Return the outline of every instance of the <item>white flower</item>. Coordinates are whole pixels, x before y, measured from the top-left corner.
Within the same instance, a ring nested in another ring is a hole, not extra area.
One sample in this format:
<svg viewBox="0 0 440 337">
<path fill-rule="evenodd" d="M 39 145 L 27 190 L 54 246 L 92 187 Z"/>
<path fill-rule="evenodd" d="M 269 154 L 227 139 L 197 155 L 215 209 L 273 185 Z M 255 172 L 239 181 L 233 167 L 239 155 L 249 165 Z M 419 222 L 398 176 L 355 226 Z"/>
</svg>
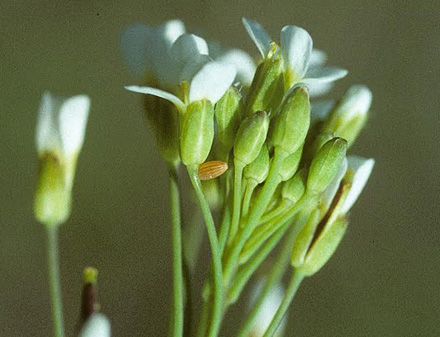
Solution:
<svg viewBox="0 0 440 337">
<path fill-rule="evenodd" d="M 60 225 L 65 222 L 70 214 L 71 193 L 75 172 L 77 159 L 83 144 L 90 104 L 88 96 L 82 95 L 66 98 L 58 97 L 46 92 L 42 98 L 37 122 L 36 135 L 36 142 L 39 164 L 39 172 L 34 203 L 34 213 L 37 220 L 48 226 Z"/>
<path fill-rule="evenodd" d="M 284 27 L 281 31 L 281 36 L 280 45 L 285 63 L 285 73 L 286 87 L 289 88 L 298 83 L 304 83 L 310 86 L 314 90 L 324 92 L 330 88 L 331 83 L 347 75 L 347 71 L 343 69 L 332 67 L 323 67 L 322 65 L 326 58 L 322 52 L 316 51 L 313 57 L 313 43 L 312 39 L 306 30 L 297 26 L 290 25 Z M 259 50 L 263 58 L 267 56 L 271 48 L 271 44 L 272 40 L 261 25 L 253 20 L 243 18 L 243 23 L 247 31 Z"/>
<path fill-rule="evenodd" d="M 85 95 L 80 95 L 67 98 L 55 96 L 48 92 L 43 95 L 39 111 L 36 132 L 36 145 L 39 156 L 43 156 L 47 153 L 54 155 L 62 164 L 66 166 L 67 172 L 66 181 L 69 187 L 72 185 L 75 165 L 77 157 L 83 145 L 86 127 L 89 113 L 90 103 L 89 97 Z"/>
<path fill-rule="evenodd" d="M 337 117 L 348 121 L 357 118 L 364 118 L 368 112 L 371 106 L 372 100 L 372 93 L 369 88 L 364 85 L 353 85 L 348 90 L 335 110 L 333 119 Z"/>
<path fill-rule="evenodd" d="M 341 214 L 347 214 L 358 198 L 366 184 L 370 176 L 375 163 L 374 159 L 368 159 L 360 157 L 354 156 L 350 156 L 347 158 L 348 162 L 348 167 L 347 172 L 350 176 L 351 182 L 351 186 L 343 205 L 341 208 Z"/>
<path fill-rule="evenodd" d="M 219 43 L 215 42 L 209 42 L 209 54 L 214 60 L 233 65 L 236 71 L 236 76 L 237 86 L 250 87 L 255 74 L 256 69 L 256 65 L 254 59 L 247 53 L 241 50 L 236 48 L 232 49 L 222 49 Z"/>
<path fill-rule="evenodd" d="M 174 89 L 171 93 L 160 89 L 146 86 L 127 86 L 126 89 L 132 91 L 141 93 L 154 95 L 166 99 L 175 104 L 178 109 L 182 111 L 186 103 L 206 99 L 215 104 L 223 95 L 233 82 L 236 75 L 235 67 L 233 65 L 218 61 L 214 61 L 207 55 L 208 49 L 206 42 L 201 38 L 195 35 L 189 34 L 183 34 L 173 44 L 170 49 L 170 54 L 173 61 L 168 72 L 174 71 L 173 77 L 179 79 L 174 82 Z M 186 97 L 180 98 L 176 96 L 178 89 L 178 85 L 184 81 L 189 82 L 189 87 Z"/>
<path fill-rule="evenodd" d="M 263 302 L 251 328 L 249 336 L 256 337 L 262 337 L 265 333 L 277 311 L 284 297 L 284 288 L 282 284 L 278 282 L 270 291 Z M 251 307 L 255 303 L 261 292 L 265 282 L 265 278 L 259 278 L 252 289 L 249 306 Z M 274 336 L 279 337 L 284 336 L 286 330 L 287 320 L 287 314 L 281 322 Z"/>
<path fill-rule="evenodd" d="M 132 72 L 139 77 L 147 80 L 147 84 L 150 81 L 156 82 L 160 87 L 165 89 L 176 86 L 176 66 L 171 53 L 171 48 L 173 44 L 179 37 L 185 33 L 185 28 L 183 23 L 179 20 L 171 20 L 157 27 L 150 27 L 141 23 L 135 23 L 125 28 L 121 34 L 121 47 L 124 60 L 127 65 Z"/>
<path fill-rule="evenodd" d="M 111 337 L 111 327 L 110 322 L 104 314 L 100 313 L 94 313 L 85 323 L 82 328 L 79 334 L 79 337 Z"/>
</svg>

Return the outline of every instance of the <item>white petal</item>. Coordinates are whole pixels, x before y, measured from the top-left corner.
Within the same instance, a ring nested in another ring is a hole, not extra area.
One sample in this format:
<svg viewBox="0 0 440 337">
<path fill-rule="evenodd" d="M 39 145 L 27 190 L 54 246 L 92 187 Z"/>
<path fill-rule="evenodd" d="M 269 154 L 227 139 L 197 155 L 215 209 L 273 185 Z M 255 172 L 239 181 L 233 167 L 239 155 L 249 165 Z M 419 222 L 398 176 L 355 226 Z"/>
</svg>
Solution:
<svg viewBox="0 0 440 337">
<path fill-rule="evenodd" d="M 123 58 L 128 68 L 136 75 L 140 77 L 144 77 L 149 69 L 149 65 L 151 61 L 151 57 L 149 51 L 152 29 L 145 24 L 135 23 L 125 28 L 121 34 L 120 41 Z"/>
<path fill-rule="evenodd" d="M 322 67 L 318 68 L 311 69 L 306 73 L 305 77 L 302 81 L 308 84 L 313 85 L 317 83 L 326 83 L 333 82 L 340 79 L 344 77 L 348 74 L 348 71 L 344 69 L 333 67 Z"/>
<path fill-rule="evenodd" d="M 311 82 L 313 83 L 308 83 L 309 92 L 309 96 L 312 98 L 322 96 L 330 92 L 334 85 L 334 83 L 332 82 Z"/>
<path fill-rule="evenodd" d="M 242 18 L 243 25 L 260 52 L 263 58 L 265 58 L 269 52 L 271 48 L 270 44 L 272 40 L 263 27 L 257 22 L 253 20 L 245 18 Z"/>
<path fill-rule="evenodd" d="M 326 214 L 339 188 L 341 182 L 343 178 L 347 171 L 348 163 L 346 158 L 345 157 L 340 170 L 340 171 L 323 193 L 321 197 L 321 203 L 320 207 L 322 211 L 321 214 L 322 216 Z"/>
<path fill-rule="evenodd" d="M 290 25 L 282 28 L 281 35 L 281 45 L 283 52 L 283 54 L 288 64 L 287 65 L 294 73 L 298 78 L 303 78 L 308 68 L 312 52 L 313 42 L 311 37 L 307 31 L 297 26 Z"/>
<path fill-rule="evenodd" d="M 57 99 L 48 92 L 44 92 L 40 105 L 37 122 L 36 132 L 35 136 L 36 146 L 38 153 L 41 154 L 47 151 L 62 151 L 62 146 L 57 122 L 59 101 L 57 103 Z"/>
<path fill-rule="evenodd" d="M 169 47 L 182 35 L 185 34 L 185 27 L 182 21 L 178 20 L 171 20 L 166 22 L 160 26 L 156 28 L 158 34 L 159 34 Z"/>
<path fill-rule="evenodd" d="M 195 75 L 190 84 L 190 89 L 189 98 L 191 102 L 203 99 L 209 99 L 213 105 L 220 99 L 233 82 L 236 75 L 235 69 L 233 66 L 219 62 L 213 61 L 205 64 Z"/>
<path fill-rule="evenodd" d="M 245 52 L 239 49 L 233 49 L 226 52 L 222 55 L 215 60 L 217 60 L 223 63 L 230 64 L 234 66 L 237 72 L 236 76 L 236 80 L 240 82 L 241 85 L 248 87 L 251 85 L 255 72 L 256 68 L 255 62 L 251 56 Z"/>
<path fill-rule="evenodd" d="M 366 184 L 370 176 L 375 163 L 374 159 L 369 159 L 353 156 L 348 156 L 348 170 L 353 172 L 353 176 L 352 185 L 345 201 L 341 209 L 342 214 L 348 213 L 351 208 L 354 204 L 358 198 Z"/>
<path fill-rule="evenodd" d="M 328 116 L 335 103 L 333 100 L 322 100 L 324 101 L 319 101 L 311 103 L 311 123 L 312 123 L 325 120 Z"/>
<path fill-rule="evenodd" d="M 358 115 L 365 115 L 369 111 L 372 101 L 372 94 L 370 90 L 366 86 L 362 85 L 352 85 L 342 99 L 337 108 L 337 113 L 344 116 L 344 118 L 351 119 Z"/>
<path fill-rule="evenodd" d="M 324 65 L 325 64 L 327 60 L 327 56 L 325 52 L 319 49 L 314 48 L 312 51 L 309 64 L 309 69 Z"/>
<path fill-rule="evenodd" d="M 111 327 L 110 322 L 104 314 L 100 313 L 94 313 L 85 323 L 80 332 L 78 337 L 111 337 Z"/>
<path fill-rule="evenodd" d="M 90 106 L 90 98 L 85 95 L 79 95 L 70 98 L 64 101 L 60 108 L 59 115 L 59 128 L 64 152 L 67 157 L 75 155 L 80 151 L 83 144 Z"/>
<path fill-rule="evenodd" d="M 213 61 L 211 57 L 207 55 L 196 55 L 196 56 L 190 59 L 186 64 L 180 75 L 180 81 L 184 81 L 191 82 L 191 81 L 196 74 L 208 63 Z"/>
<path fill-rule="evenodd" d="M 262 337 L 266 331 L 269 326 L 279 307 L 283 299 L 284 295 L 284 288 L 282 284 L 278 283 L 273 287 L 267 295 L 261 306 L 260 310 L 257 315 L 254 321 L 253 325 L 251 329 L 251 336 Z M 261 292 L 265 282 L 265 278 L 260 278 L 252 289 L 249 306 L 251 308 L 259 296 Z M 284 336 L 287 322 L 287 315 L 282 321 L 274 336 Z"/>
<path fill-rule="evenodd" d="M 192 34 L 184 34 L 179 37 L 174 43 L 171 48 L 171 55 L 174 60 L 182 69 L 189 59 L 198 55 L 208 55 L 208 46 L 205 40 L 202 38 Z"/>
<path fill-rule="evenodd" d="M 154 88 L 145 86 L 125 86 L 124 88 L 127 90 L 134 92 L 156 96 L 167 100 L 174 104 L 179 110 L 183 110 L 184 108 L 184 104 L 179 98 L 172 94 L 159 89 Z"/>
</svg>

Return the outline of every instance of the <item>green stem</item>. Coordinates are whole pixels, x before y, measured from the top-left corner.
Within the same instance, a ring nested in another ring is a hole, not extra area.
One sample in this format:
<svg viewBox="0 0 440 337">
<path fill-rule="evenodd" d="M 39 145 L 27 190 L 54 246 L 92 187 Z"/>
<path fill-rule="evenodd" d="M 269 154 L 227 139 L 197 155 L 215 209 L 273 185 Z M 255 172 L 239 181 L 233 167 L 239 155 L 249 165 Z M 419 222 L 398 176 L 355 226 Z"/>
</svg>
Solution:
<svg viewBox="0 0 440 337">
<path fill-rule="evenodd" d="M 252 196 L 254 190 L 258 184 L 258 182 L 257 181 L 253 179 L 249 179 L 247 183 L 245 193 L 243 199 L 243 207 L 242 212 L 244 217 L 245 216 L 248 214 L 250 203 Z"/>
<path fill-rule="evenodd" d="M 251 259 L 247 265 L 243 269 L 239 271 L 235 280 L 229 292 L 228 304 L 232 304 L 236 302 L 245 286 L 251 277 L 265 259 L 280 241 L 286 231 L 290 227 L 286 225 L 278 230 L 278 232 L 274 235 L 268 241 L 255 257 Z"/>
<path fill-rule="evenodd" d="M 204 337 L 206 333 L 206 331 L 208 327 L 209 311 L 210 310 L 209 299 L 208 301 L 204 301 L 199 320 L 199 323 L 197 331 L 197 337 Z"/>
<path fill-rule="evenodd" d="M 297 270 L 295 270 L 289 284 L 282 302 L 275 315 L 271 322 L 269 327 L 263 336 L 264 337 L 272 337 L 275 333 L 278 327 L 285 315 L 301 283 L 305 276 Z"/>
<path fill-rule="evenodd" d="M 224 211 L 223 213 L 220 227 L 219 240 L 220 249 L 221 253 L 223 253 L 227 240 L 229 232 L 231 219 L 230 208 L 227 202 L 225 202 Z"/>
<path fill-rule="evenodd" d="M 225 285 L 228 286 L 230 282 L 238 261 L 239 255 L 248 238 L 252 232 L 255 226 L 259 221 L 260 217 L 263 215 L 270 200 L 279 183 L 279 177 L 278 172 L 284 160 L 288 154 L 284 151 L 276 148 L 273 162 L 269 172 L 269 174 L 263 187 L 252 210 L 247 218 L 242 232 L 236 237 L 235 242 L 232 246 L 231 250 L 226 258 L 224 273 Z"/>
<path fill-rule="evenodd" d="M 184 311 L 183 304 L 183 294 L 184 290 L 183 277 L 182 254 L 182 244 L 181 221 L 180 200 L 177 173 L 177 169 L 173 167 L 170 167 L 169 172 L 170 195 L 171 211 L 172 235 L 173 267 L 173 300 L 174 304 L 173 313 L 173 337 L 181 337 L 183 334 L 183 326 L 184 322 L 183 315 Z"/>
<path fill-rule="evenodd" d="M 188 171 L 190 179 L 198 199 L 205 221 L 211 248 L 213 271 L 214 291 L 213 298 L 211 322 L 208 333 L 208 336 L 213 337 L 217 336 L 219 331 L 222 317 L 223 303 L 223 279 L 220 248 L 212 215 L 207 201 L 203 193 L 200 181 L 197 175 L 197 167 L 188 167 Z"/>
<path fill-rule="evenodd" d="M 247 337 L 258 314 L 261 308 L 261 307 L 270 291 L 276 284 L 280 282 L 284 274 L 289 261 L 292 249 L 293 244 L 296 238 L 295 230 L 293 230 L 291 234 L 287 237 L 284 243 L 272 269 L 267 277 L 265 284 L 255 303 L 253 304 L 252 309 L 246 319 L 237 337 Z"/>
<path fill-rule="evenodd" d="M 54 334 L 55 337 L 64 337 L 65 333 L 64 330 L 64 326 L 62 302 L 60 279 L 59 259 L 58 252 L 58 225 L 53 225 L 51 226 L 47 226 L 47 239 L 48 257 L 49 279 L 50 292 L 51 298 L 52 318 Z"/>
<path fill-rule="evenodd" d="M 280 205 L 275 208 L 262 216 L 260 221 L 262 224 L 266 223 L 270 221 L 282 213 L 287 209 L 293 205 L 291 204 L 290 204 L 284 199 L 283 199 L 280 204 Z"/>
<path fill-rule="evenodd" d="M 240 217 L 241 207 L 241 191 L 242 173 L 244 168 L 243 164 L 236 160 L 234 162 L 234 180 L 233 191 L 234 189 L 233 198 L 233 211 L 232 218 L 229 235 L 228 244 L 232 243 L 233 240 L 238 230 L 238 226 Z"/>
</svg>

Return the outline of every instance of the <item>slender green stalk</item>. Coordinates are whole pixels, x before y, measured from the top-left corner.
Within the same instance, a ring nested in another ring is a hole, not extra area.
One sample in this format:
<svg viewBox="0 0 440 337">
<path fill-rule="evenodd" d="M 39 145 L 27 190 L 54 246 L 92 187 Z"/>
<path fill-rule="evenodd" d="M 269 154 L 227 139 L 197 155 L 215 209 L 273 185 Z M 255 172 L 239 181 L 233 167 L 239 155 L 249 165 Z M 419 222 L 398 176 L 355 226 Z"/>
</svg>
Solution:
<svg viewBox="0 0 440 337">
<path fill-rule="evenodd" d="M 263 223 L 269 222 L 282 213 L 287 209 L 293 205 L 289 204 L 284 200 L 277 206 L 277 207 L 262 216 L 260 222 Z"/>
<path fill-rule="evenodd" d="M 243 207 L 242 212 L 243 216 L 246 216 L 248 214 L 250 203 L 252 196 L 254 190 L 258 184 L 254 179 L 250 179 L 247 183 L 243 199 Z"/>
<path fill-rule="evenodd" d="M 49 279 L 49 283 L 51 299 L 52 318 L 54 337 L 65 337 L 64 326 L 62 300 L 60 278 L 58 243 L 58 225 L 53 225 L 51 226 L 47 226 L 47 239 L 48 257 Z"/>
<path fill-rule="evenodd" d="M 232 242 L 238 230 L 238 226 L 240 218 L 241 210 L 241 191 L 242 173 L 244 168 L 243 164 L 236 160 L 234 162 L 234 169 L 233 202 L 233 210 L 232 219 L 230 227 L 229 237 L 228 244 Z"/>
<path fill-rule="evenodd" d="M 247 337 L 258 314 L 261 308 L 261 307 L 270 291 L 276 284 L 280 282 L 283 276 L 288 265 L 292 249 L 293 244 L 296 238 L 296 231 L 293 229 L 291 234 L 289 234 L 285 241 L 277 258 L 274 265 L 266 279 L 265 284 L 255 303 L 253 304 L 252 309 L 246 319 L 242 327 L 237 336 L 240 337 Z"/>
<path fill-rule="evenodd" d="M 182 251 L 181 213 L 180 208 L 180 200 L 177 173 L 177 169 L 173 167 L 170 167 L 169 172 L 170 195 L 171 211 L 172 235 L 173 268 L 173 331 L 172 335 L 175 337 L 179 337 L 183 336 L 184 313 L 183 300 L 184 285 L 183 278 Z"/>
<path fill-rule="evenodd" d="M 282 302 L 276 313 L 263 337 L 272 337 L 275 333 L 278 327 L 285 315 L 303 279 L 304 279 L 304 275 L 297 270 L 294 271 L 285 294 Z"/>
<path fill-rule="evenodd" d="M 205 301 L 204 301 L 203 305 L 199 319 L 199 322 L 197 330 L 197 337 L 205 337 L 207 328 L 208 328 L 209 313 L 210 309 L 210 305 L 209 300 Z"/>
<path fill-rule="evenodd" d="M 188 167 L 188 171 L 190 179 L 198 199 L 205 221 L 211 248 L 213 271 L 214 294 L 213 295 L 212 313 L 210 325 L 208 332 L 208 337 L 213 337 L 217 336 L 219 331 L 222 317 L 223 305 L 223 279 L 220 248 L 214 222 L 208 203 L 203 193 L 200 181 L 197 175 L 197 167 Z"/>
<path fill-rule="evenodd" d="M 228 304 L 234 303 L 239 297 L 242 291 L 249 280 L 261 264 L 279 242 L 288 228 L 290 227 L 287 224 L 277 231 L 277 233 L 271 237 L 261 250 L 255 255 L 243 269 L 239 271 L 235 280 L 229 292 Z"/>
<path fill-rule="evenodd" d="M 275 190 L 279 183 L 279 177 L 278 172 L 284 160 L 288 154 L 280 149 L 278 152 L 276 148 L 274 159 L 268 176 L 262 190 L 259 195 L 255 204 L 248 216 L 245 220 L 245 224 L 242 232 L 238 234 L 226 259 L 224 271 L 224 282 L 226 286 L 230 283 L 233 273 L 237 265 L 239 255 L 249 236 L 263 214 Z"/>
</svg>

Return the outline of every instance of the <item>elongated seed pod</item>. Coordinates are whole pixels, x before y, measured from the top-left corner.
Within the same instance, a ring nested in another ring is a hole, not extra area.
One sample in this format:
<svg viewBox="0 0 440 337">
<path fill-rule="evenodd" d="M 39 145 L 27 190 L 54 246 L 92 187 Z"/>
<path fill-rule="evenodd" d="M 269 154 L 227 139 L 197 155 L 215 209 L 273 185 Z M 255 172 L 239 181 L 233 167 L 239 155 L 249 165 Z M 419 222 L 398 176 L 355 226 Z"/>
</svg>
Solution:
<svg viewBox="0 0 440 337">
<path fill-rule="evenodd" d="M 202 164 L 198 167 L 198 176 L 200 180 L 208 180 L 216 178 L 223 174 L 228 168 L 228 164 L 225 162 L 217 160 L 213 160 L 215 161 L 208 161 Z"/>
</svg>

